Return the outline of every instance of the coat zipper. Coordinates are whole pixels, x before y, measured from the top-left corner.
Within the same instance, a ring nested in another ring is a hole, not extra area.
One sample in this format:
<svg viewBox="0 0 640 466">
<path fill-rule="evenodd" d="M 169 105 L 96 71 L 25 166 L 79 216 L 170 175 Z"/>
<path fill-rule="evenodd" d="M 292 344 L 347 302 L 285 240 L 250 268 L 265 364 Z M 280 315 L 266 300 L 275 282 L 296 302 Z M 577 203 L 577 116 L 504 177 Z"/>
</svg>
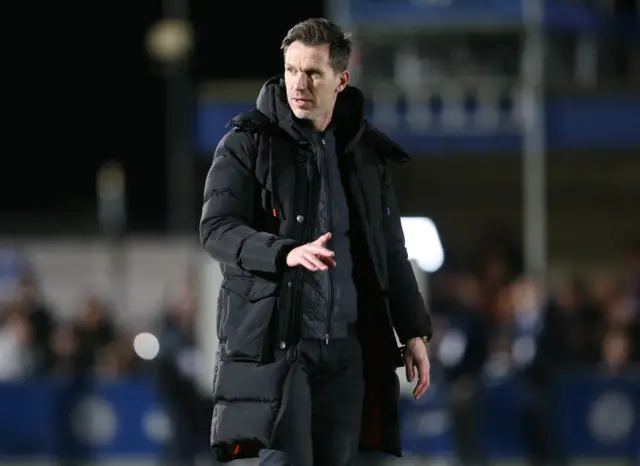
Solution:
<svg viewBox="0 0 640 466">
<path fill-rule="evenodd" d="M 325 145 L 325 138 L 321 139 L 322 146 L 318 146 L 318 151 L 322 153 L 321 161 L 322 163 L 324 173 L 322 179 L 326 181 L 325 198 L 327 203 L 328 231 L 332 231 L 335 223 L 334 218 L 334 210 L 332 194 L 333 189 L 330 174 L 330 167 L 325 153 L 322 147 Z M 324 341 L 328 345 L 330 339 L 331 327 L 335 303 L 335 280 L 333 268 L 329 268 L 328 272 L 329 276 L 329 308 L 327 314 Z M 330 240 L 330 244 L 334 241 Z"/>
<path fill-rule="evenodd" d="M 295 280 L 295 289 L 293 295 L 293 316 L 290 329 L 291 339 L 290 344 L 297 344 L 300 338 L 301 326 L 300 318 L 302 303 L 302 288 L 304 276 L 304 271 L 301 267 Z M 318 176 L 312 176 L 310 181 L 308 202 L 307 207 L 308 218 L 310 219 L 306 224 L 302 236 L 304 245 L 310 242 L 314 224 L 312 220 L 316 217 L 317 213 L 314 209 L 317 210 L 318 186 L 317 188 Z M 307 158 L 307 165 L 313 167 L 313 171 L 317 171 L 317 161 Z M 314 146 L 312 145 L 314 157 L 318 157 L 317 156 Z"/>
<path fill-rule="evenodd" d="M 387 229 L 387 217 L 390 217 L 391 213 L 389 203 L 388 205 L 385 189 L 384 178 L 383 174 L 379 171 L 379 181 L 381 193 L 382 213 L 383 229 Z M 385 299 L 385 315 L 389 326 L 392 330 L 394 328 L 393 324 L 393 320 L 390 311 L 389 307 L 388 300 Z M 375 260 L 373 255 L 375 251 L 370 251 L 372 261 Z M 394 335 L 393 340 L 394 345 L 396 344 Z M 403 347 L 402 352 L 405 351 Z"/>
</svg>

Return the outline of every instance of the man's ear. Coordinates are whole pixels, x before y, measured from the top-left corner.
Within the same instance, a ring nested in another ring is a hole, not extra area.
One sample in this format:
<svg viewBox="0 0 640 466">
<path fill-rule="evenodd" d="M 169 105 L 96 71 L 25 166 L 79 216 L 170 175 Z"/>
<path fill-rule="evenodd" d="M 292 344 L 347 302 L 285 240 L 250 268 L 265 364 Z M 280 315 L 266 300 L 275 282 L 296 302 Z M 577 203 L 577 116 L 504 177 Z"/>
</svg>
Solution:
<svg viewBox="0 0 640 466">
<path fill-rule="evenodd" d="M 340 73 L 340 78 L 338 87 L 336 89 L 336 93 L 342 92 L 346 87 L 349 83 L 350 79 L 350 74 L 348 71 L 344 71 Z"/>
</svg>

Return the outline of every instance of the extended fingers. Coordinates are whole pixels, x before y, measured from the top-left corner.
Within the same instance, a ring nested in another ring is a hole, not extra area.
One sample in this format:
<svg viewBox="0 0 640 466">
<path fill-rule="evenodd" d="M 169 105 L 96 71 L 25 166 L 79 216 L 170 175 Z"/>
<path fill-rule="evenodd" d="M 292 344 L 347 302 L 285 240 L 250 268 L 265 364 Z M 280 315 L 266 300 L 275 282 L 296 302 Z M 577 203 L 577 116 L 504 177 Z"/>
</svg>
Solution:
<svg viewBox="0 0 640 466">
<path fill-rule="evenodd" d="M 424 359 L 417 362 L 418 376 L 418 382 L 416 386 L 413 391 L 414 398 L 418 399 L 424 394 L 428 387 L 430 382 L 430 377 L 429 372 L 430 368 L 430 364 L 428 359 Z"/>
</svg>

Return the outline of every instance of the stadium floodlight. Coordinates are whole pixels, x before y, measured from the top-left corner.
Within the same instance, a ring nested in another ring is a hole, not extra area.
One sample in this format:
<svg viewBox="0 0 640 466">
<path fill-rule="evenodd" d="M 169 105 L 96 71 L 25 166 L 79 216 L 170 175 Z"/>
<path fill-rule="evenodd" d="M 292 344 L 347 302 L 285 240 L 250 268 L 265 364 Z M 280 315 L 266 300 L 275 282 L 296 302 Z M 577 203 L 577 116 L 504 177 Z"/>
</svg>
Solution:
<svg viewBox="0 0 640 466">
<path fill-rule="evenodd" d="M 414 260 L 420 269 L 428 273 L 432 273 L 438 270 L 444 264 L 444 250 L 435 224 L 430 218 L 424 217 L 401 217 L 401 223 L 405 238 L 405 243 L 409 259 Z"/>
</svg>

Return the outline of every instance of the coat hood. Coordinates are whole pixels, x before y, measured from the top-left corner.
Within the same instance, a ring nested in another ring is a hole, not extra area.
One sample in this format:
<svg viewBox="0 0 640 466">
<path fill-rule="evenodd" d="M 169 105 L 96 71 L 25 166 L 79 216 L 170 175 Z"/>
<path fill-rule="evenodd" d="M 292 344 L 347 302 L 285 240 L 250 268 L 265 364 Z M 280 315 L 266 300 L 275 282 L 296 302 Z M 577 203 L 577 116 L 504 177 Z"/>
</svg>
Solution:
<svg viewBox="0 0 640 466">
<path fill-rule="evenodd" d="M 338 96 L 332 120 L 338 134 L 340 134 L 351 144 L 357 141 L 362 135 L 366 127 L 366 121 L 364 117 L 364 97 L 361 91 L 353 86 L 347 86 Z M 300 125 L 294 116 L 287 100 L 283 76 L 275 76 L 267 81 L 263 86 L 257 98 L 257 108 L 272 121 L 288 133 L 295 137 L 299 137 L 300 133 L 297 129 Z"/>
</svg>

